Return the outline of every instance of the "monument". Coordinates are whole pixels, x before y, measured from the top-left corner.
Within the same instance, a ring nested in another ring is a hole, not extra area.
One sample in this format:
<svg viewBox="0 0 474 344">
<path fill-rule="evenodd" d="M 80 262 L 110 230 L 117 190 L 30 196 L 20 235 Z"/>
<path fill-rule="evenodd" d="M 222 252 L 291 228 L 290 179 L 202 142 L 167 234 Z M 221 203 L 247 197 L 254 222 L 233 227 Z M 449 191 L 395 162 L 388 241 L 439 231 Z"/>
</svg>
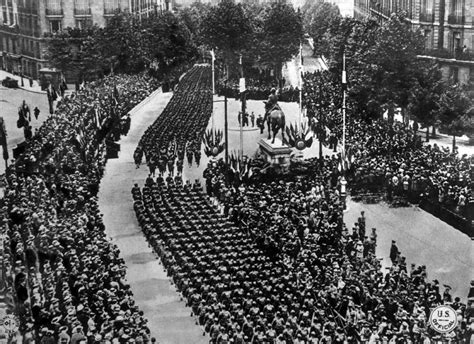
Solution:
<svg viewBox="0 0 474 344">
<path fill-rule="evenodd" d="M 284 145 L 280 139 L 276 138 L 274 143 L 269 139 L 265 140 L 263 138 L 258 142 L 261 154 L 270 165 L 274 169 L 276 173 L 280 174 L 284 174 L 289 172 L 290 162 L 290 157 L 292 150 L 288 145 Z"/>
<path fill-rule="evenodd" d="M 278 103 L 278 94 L 276 93 L 276 89 L 272 89 L 269 97 L 265 103 L 265 113 L 264 122 L 267 121 L 268 131 L 268 140 L 260 139 L 259 144 L 260 152 L 268 163 L 270 163 L 270 167 L 278 174 L 284 174 L 289 172 L 290 162 L 290 157 L 292 150 L 289 146 L 283 143 L 285 140 L 285 116 Z M 276 136 L 279 131 L 281 131 L 282 139 L 277 138 Z"/>
</svg>

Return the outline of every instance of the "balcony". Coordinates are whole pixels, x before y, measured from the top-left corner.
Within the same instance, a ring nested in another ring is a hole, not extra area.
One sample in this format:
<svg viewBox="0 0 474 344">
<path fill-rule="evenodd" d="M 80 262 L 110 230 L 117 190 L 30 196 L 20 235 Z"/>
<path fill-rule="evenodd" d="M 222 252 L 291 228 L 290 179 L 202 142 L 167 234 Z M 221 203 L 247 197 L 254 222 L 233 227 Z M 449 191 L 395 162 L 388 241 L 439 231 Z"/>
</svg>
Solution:
<svg viewBox="0 0 474 344">
<path fill-rule="evenodd" d="M 46 16 L 51 17 L 63 17 L 63 12 L 62 8 L 58 8 L 52 9 L 46 8 L 45 13 L 46 11 Z"/>
<path fill-rule="evenodd" d="M 74 16 L 79 17 L 88 17 L 92 15 L 91 10 L 91 8 L 83 8 L 79 9 L 75 8 L 74 11 Z"/>
<path fill-rule="evenodd" d="M 474 61 L 474 54 L 468 51 L 464 52 L 460 49 L 458 49 L 454 51 L 450 51 L 446 49 L 441 49 L 443 50 L 437 49 L 425 49 L 424 54 L 429 56 L 447 59 L 453 59 L 461 61 Z"/>
<path fill-rule="evenodd" d="M 450 14 L 452 15 L 448 15 L 448 24 L 464 25 L 465 21 L 465 16 Z"/>
<path fill-rule="evenodd" d="M 434 14 L 432 13 L 420 13 L 419 21 L 422 22 L 427 22 L 431 23 L 434 22 Z"/>
</svg>

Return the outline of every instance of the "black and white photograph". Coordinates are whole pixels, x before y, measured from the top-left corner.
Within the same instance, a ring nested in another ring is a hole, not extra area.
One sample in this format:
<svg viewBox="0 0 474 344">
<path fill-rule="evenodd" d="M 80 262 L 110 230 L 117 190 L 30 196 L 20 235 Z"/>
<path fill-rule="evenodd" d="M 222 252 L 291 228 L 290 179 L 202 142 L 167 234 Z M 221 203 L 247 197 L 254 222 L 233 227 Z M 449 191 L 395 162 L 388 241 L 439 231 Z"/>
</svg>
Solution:
<svg viewBox="0 0 474 344">
<path fill-rule="evenodd" d="M 0 0 L 0 344 L 474 344 L 474 0 Z"/>
</svg>

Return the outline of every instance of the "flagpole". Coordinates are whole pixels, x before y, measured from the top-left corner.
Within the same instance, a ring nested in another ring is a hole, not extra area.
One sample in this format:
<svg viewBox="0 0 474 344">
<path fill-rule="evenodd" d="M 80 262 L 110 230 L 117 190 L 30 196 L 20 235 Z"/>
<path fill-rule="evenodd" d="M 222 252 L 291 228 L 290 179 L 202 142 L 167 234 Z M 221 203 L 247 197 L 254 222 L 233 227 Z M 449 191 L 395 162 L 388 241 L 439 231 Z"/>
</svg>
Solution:
<svg viewBox="0 0 474 344">
<path fill-rule="evenodd" d="M 228 185 L 229 181 L 229 161 L 228 140 L 228 111 L 227 106 L 228 108 L 227 99 L 227 76 L 224 83 L 224 124 L 225 146 L 225 167 L 226 175 L 225 173 L 226 181 L 226 185 Z"/>
<path fill-rule="evenodd" d="M 239 86 L 241 89 L 240 88 L 241 94 L 241 102 L 242 102 L 241 106 L 240 127 L 240 158 L 242 161 L 243 157 L 243 123 L 245 115 L 245 83 L 243 66 L 242 59 L 242 55 L 241 53 L 239 62 L 241 70 L 241 82 Z"/>
<path fill-rule="evenodd" d="M 211 52 L 211 57 L 212 63 L 211 61 L 212 69 L 212 94 L 213 102 L 214 104 L 215 86 L 215 66 L 214 62 L 215 60 L 215 56 L 214 49 L 212 49 Z M 214 117 L 214 106 L 212 107 L 211 120 L 212 135 L 213 145 L 215 140 L 214 137 L 214 131 L 215 126 Z"/>
<path fill-rule="evenodd" d="M 342 110 L 343 124 L 342 147 L 342 167 L 341 190 L 341 195 L 343 206 L 343 210 L 346 210 L 346 188 L 347 182 L 345 178 L 346 146 L 346 94 L 347 82 L 346 78 L 345 59 L 345 51 L 343 54 L 343 62 L 342 81 L 343 95 Z"/>
<path fill-rule="evenodd" d="M 299 122 L 299 126 L 298 131 L 301 130 L 302 130 L 302 125 L 303 109 L 302 98 L 303 78 L 303 62 L 302 47 L 302 43 L 300 43 L 300 68 L 299 75 L 300 73 L 300 78 L 299 83 L 300 81 L 299 94 L 300 111 Z"/>
<path fill-rule="evenodd" d="M 343 64 L 342 79 L 343 95 L 342 110 L 343 124 L 342 145 L 342 158 L 345 159 L 346 147 L 346 86 L 347 80 L 346 80 L 345 59 L 345 52 L 343 55 Z"/>
</svg>

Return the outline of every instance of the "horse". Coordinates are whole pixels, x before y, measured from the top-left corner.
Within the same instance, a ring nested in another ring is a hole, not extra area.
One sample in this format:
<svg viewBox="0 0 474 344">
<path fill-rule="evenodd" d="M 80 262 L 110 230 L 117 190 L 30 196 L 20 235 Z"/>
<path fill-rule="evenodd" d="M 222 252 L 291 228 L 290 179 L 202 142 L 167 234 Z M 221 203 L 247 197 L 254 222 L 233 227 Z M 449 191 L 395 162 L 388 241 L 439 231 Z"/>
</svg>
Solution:
<svg viewBox="0 0 474 344">
<path fill-rule="evenodd" d="M 285 116 L 279 105 L 275 105 L 265 113 L 264 122 L 267 121 L 268 129 L 268 139 L 272 138 L 271 137 L 271 131 L 273 132 L 273 136 L 272 145 L 275 141 L 275 138 L 279 130 L 281 129 L 282 135 L 282 142 L 285 142 L 285 137 L 284 133 L 285 129 Z"/>
</svg>

